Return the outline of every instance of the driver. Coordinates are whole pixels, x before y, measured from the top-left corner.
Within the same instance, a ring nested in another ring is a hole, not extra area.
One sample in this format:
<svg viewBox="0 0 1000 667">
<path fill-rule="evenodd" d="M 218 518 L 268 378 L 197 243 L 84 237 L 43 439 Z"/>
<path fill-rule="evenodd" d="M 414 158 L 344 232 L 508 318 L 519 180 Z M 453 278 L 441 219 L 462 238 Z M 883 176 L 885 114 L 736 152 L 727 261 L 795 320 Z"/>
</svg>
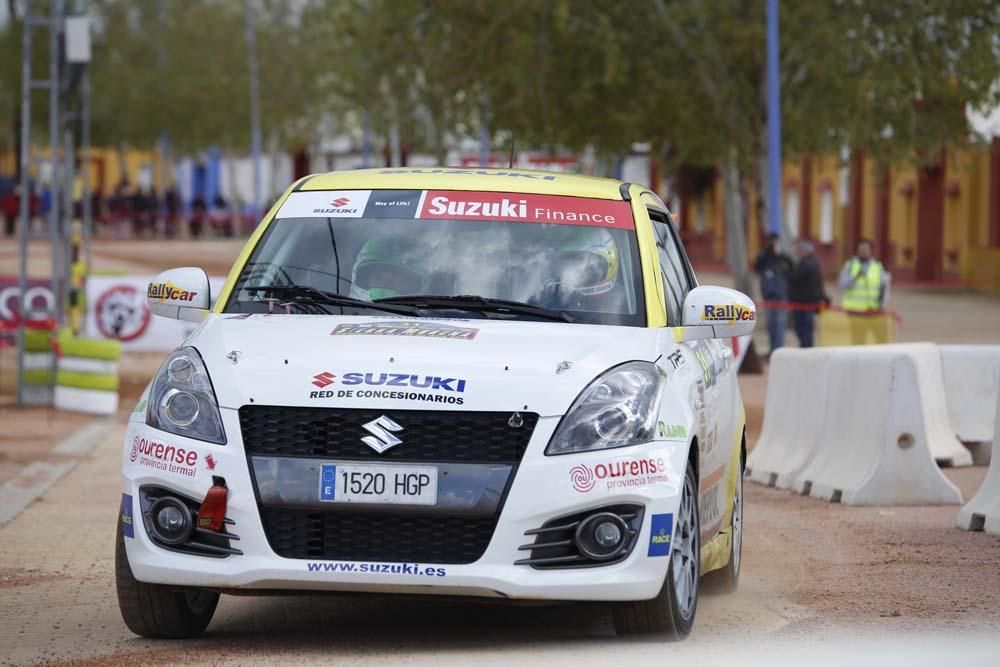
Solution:
<svg viewBox="0 0 1000 667">
<path fill-rule="evenodd" d="M 350 297 L 370 301 L 405 294 L 420 294 L 424 293 L 428 280 L 427 276 L 415 262 L 410 261 L 411 254 L 400 240 L 388 238 L 374 238 L 367 241 L 362 247 L 358 255 L 352 271 L 352 286 L 350 292 Z"/>
<path fill-rule="evenodd" d="M 557 250 L 550 255 L 550 276 L 546 289 L 546 299 L 549 307 L 567 308 L 577 310 L 606 310 L 619 276 L 620 261 L 617 245 L 609 231 L 603 228 L 578 226 L 561 228 L 556 233 Z"/>
</svg>

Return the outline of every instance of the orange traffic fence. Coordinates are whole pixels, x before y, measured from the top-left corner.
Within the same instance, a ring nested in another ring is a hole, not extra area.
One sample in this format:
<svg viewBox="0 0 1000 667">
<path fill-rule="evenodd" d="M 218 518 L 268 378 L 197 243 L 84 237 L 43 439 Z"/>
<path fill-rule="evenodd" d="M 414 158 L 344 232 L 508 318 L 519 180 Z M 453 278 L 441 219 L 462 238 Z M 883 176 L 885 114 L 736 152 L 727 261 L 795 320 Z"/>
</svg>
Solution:
<svg viewBox="0 0 1000 667">
<path fill-rule="evenodd" d="M 842 306 L 828 306 L 822 303 L 816 304 L 799 303 L 784 301 L 764 301 L 758 305 L 758 309 L 816 312 L 817 316 L 816 331 L 816 345 L 823 346 L 862 345 L 871 343 L 880 344 L 895 342 L 897 329 L 902 326 L 902 318 L 896 311 L 888 310 L 869 311 L 865 312 L 847 311 Z"/>
</svg>

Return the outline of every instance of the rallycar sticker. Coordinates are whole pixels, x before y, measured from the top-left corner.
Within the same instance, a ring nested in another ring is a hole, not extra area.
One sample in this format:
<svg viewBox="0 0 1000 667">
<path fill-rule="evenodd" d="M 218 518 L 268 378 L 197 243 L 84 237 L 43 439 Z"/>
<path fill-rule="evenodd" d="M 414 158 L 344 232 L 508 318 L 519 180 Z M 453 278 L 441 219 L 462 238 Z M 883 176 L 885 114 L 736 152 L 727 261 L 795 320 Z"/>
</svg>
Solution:
<svg viewBox="0 0 1000 667">
<path fill-rule="evenodd" d="M 131 495 L 123 493 L 120 506 L 120 518 L 123 535 L 127 538 L 134 538 L 133 510 L 132 499 Z"/>
<path fill-rule="evenodd" d="M 660 557 L 669 555 L 672 536 L 673 520 L 673 514 L 652 514 L 651 521 L 650 538 L 647 555 L 649 557 Z"/>
<path fill-rule="evenodd" d="M 515 193 L 427 190 L 416 216 L 422 219 L 443 219 L 525 222 L 606 227 L 635 228 L 629 202 L 580 197 Z"/>
<path fill-rule="evenodd" d="M 703 308 L 702 321 L 725 322 L 734 323 L 738 321 L 755 321 L 756 317 L 755 310 L 738 304 L 715 305 L 707 304 Z"/>
<path fill-rule="evenodd" d="M 340 324 L 330 333 L 335 336 L 342 335 L 391 336 L 412 337 L 423 337 L 465 340 L 473 340 L 479 332 L 479 328 L 461 327 L 442 322 L 388 321 L 375 322 Z"/>
<path fill-rule="evenodd" d="M 320 191 L 295 192 L 291 193 L 277 213 L 276 218 L 363 218 L 372 190 L 327 190 Z"/>
</svg>

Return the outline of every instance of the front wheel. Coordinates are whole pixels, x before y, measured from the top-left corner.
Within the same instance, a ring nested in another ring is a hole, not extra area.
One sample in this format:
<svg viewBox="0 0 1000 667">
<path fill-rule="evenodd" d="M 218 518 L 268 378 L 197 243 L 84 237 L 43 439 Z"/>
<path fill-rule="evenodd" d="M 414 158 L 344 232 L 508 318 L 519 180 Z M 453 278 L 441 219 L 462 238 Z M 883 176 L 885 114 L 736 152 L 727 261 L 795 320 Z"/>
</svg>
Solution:
<svg viewBox="0 0 1000 667">
<path fill-rule="evenodd" d="M 120 521 L 116 538 L 116 555 L 115 560 L 116 584 L 120 610 L 126 626 L 137 635 L 149 638 L 192 638 L 201 636 L 211 620 L 219 600 L 219 594 L 197 589 L 185 589 L 141 582 L 134 578 L 128 560 Z"/>
<path fill-rule="evenodd" d="M 693 465 L 689 462 L 686 471 L 679 510 L 676 518 L 668 570 L 660 593 L 654 599 L 617 604 L 613 612 L 615 627 L 619 635 L 659 634 L 671 639 L 681 639 L 687 636 L 692 629 L 696 613 L 700 579 L 700 523 L 698 509 L 697 482 Z"/>
</svg>

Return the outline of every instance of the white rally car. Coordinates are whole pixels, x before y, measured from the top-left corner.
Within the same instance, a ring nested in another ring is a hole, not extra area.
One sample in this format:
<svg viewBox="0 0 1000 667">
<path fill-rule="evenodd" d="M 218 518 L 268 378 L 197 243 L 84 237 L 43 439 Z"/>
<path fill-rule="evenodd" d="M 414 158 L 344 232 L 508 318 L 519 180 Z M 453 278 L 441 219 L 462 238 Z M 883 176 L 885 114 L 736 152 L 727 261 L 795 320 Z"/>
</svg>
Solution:
<svg viewBox="0 0 1000 667">
<path fill-rule="evenodd" d="M 735 588 L 740 568 L 744 418 L 730 339 L 751 332 L 756 313 L 749 297 L 725 288 L 698 285 L 665 205 L 644 187 L 611 180 L 516 170 L 386 169 L 316 175 L 296 182 L 263 219 L 216 296 L 200 268 L 165 271 L 148 288 L 148 303 L 156 315 L 198 322 L 200 326 L 162 365 L 131 416 L 124 445 L 116 566 L 120 610 L 129 629 L 147 637 L 187 637 L 203 633 L 223 592 L 338 591 L 436 594 L 534 600 L 609 602 L 619 632 L 686 636 L 693 625 L 701 577 L 711 572 L 722 587 Z"/>
</svg>

